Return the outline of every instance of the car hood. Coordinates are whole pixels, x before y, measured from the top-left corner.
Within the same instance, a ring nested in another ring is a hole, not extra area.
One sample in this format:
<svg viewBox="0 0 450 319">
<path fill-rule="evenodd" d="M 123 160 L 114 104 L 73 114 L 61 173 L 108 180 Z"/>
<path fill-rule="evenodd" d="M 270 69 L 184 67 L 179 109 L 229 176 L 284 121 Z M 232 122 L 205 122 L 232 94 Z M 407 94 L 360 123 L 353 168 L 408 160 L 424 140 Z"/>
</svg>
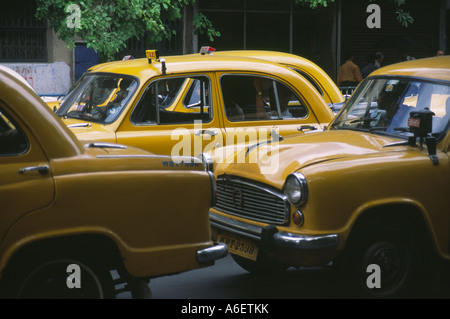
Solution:
<svg viewBox="0 0 450 319">
<path fill-rule="evenodd" d="M 135 147 L 118 144 L 102 142 L 86 142 L 83 153 L 81 155 L 54 161 L 52 166 L 53 174 L 58 175 L 78 174 L 81 172 L 87 173 L 91 172 L 95 173 L 104 172 L 144 171 L 188 171 L 205 171 L 200 159 L 187 156 L 171 156 L 154 154 Z"/>
<path fill-rule="evenodd" d="M 213 154 L 216 168 L 215 175 L 228 174 L 263 181 L 272 180 L 276 181 L 284 180 L 287 175 L 302 168 L 319 163 L 339 159 L 374 155 L 386 152 L 399 151 L 399 147 L 403 149 L 407 146 L 399 146 L 386 148 L 383 146 L 402 141 L 395 138 L 352 131 L 326 131 L 286 137 L 280 142 L 263 143 L 237 147 L 238 151 L 227 157 Z"/>
</svg>

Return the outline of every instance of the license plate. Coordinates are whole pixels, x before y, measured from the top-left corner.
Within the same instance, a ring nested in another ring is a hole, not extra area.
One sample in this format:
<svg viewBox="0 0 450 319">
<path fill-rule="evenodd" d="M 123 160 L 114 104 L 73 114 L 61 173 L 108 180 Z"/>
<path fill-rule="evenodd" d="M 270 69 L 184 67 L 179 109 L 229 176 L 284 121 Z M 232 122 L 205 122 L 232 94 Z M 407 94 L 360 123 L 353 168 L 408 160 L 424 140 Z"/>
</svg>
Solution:
<svg viewBox="0 0 450 319">
<path fill-rule="evenodd" d="M 228 250 L 229 252 L 243 257 L 249 259 L 256 261 L 258 253 L 258 247 L 250 241 L 232 236 L 227 235 L 219 234 L 218 241 L 224 243 L 228 246 Z"/>
</svg>

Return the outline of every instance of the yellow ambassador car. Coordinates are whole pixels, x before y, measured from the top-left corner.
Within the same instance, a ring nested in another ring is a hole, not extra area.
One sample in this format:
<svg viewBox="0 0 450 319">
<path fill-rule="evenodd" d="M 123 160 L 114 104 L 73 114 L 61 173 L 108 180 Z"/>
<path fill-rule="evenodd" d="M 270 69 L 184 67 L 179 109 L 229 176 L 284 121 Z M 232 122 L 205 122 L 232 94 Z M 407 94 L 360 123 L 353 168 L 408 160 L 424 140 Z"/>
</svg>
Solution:
<svg viewBox="0 0 450 319">
<path fill-rule="evenodd" d="M 279 63 L 294 70 L 300 74 L 311 83 L 328 104 L 334 112 L 339 111 L 345 101 L 345 98 L 339 88 L 326 72 L 313 62 L 307 59 L 294 54 L 273 51 L 259 50 L 235 50 L 231 51 L 214 51 L 214 55 L 225 55 L 247 57 L 260 59 Z"/>
<path fill-rule="evenodd" d="M 203 160 L 209 169 L 214 170 L 217 186 L 217 200 L 210 214 L 214 239 L 226 243 L 235 261 L 250 272 L 265 272 L 285 269 L 290 266 L 319 266 L 332 264 L 345 278 L 343 286 L 352 288 L 350 292 L 362 297 L 412 297 L 420 287 L 424 295 L 432 293 L 425 288 L 439 272 L 443 261 L 450 260 L 450 131 L 450 57 L 438 57 L 391 65 L 376 71 L 364 81 L 325 131 L 286 137 L 282 140 L 240 147 L 239 151 L 227 153 L 222 148 L 203 155 Z"/>
<path fill-rule="evenodd" d="M 155 51 L 149 51 L 149 58 L 112 62 L 98 65 L 90 69 L 65 98 L 63 103 L 56 113 L 81 140 L 112 142 L 135 146 L 159 154 L 197 156 L 203 152 L 228 144 L 267 139 L 273 132 L 282 136 L 313 130 L 320 130 L 331 121 L 334 115 L 330 107 L 322 96 L 309 81 L 292 69 L 279 63 L 248 57 L 207 54 L 159 57 Z M 306 67 L 313 75 L 317 66 L 310 64 Z"/>
<path fill-rule="evenodd" d="M 212 242 L 208 213 L 214 197 L 214 180 L 212 174 L 206 172 L 198 159 L 154 155 L 139 149 L 121 145 L 94 142 L 82 145 L 74 135 L 32 90 L 0 68 L 0 201 L 1 205 L 0 226 L 0 292 L 2 297 L 16 298 L 110 298 L 127 290 L 135 297 L 149 296 L 147 278 L 175 273 L 212 265 L 215 259 L 222 257 L 228 252 L 226 246 Z M 174 191 L 178 200 L 172 201 Z"/>
</svg>

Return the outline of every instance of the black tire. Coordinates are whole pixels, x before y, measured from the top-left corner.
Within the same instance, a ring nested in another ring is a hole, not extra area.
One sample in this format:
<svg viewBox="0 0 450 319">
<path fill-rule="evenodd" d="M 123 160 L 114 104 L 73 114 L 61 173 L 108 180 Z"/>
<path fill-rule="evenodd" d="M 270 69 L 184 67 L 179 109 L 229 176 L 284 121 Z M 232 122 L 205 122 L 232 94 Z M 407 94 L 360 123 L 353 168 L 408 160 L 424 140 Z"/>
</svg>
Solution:
<svg viewBox="0 0 450 319">
<path fill-rule="evenodd" d="M 9 298 L 20 299 L 108 299 L 115 297 L 113 280 L 108 268 L 99 263 L 88 262 L 82 258 L 78 258 L 62 256 L 53 256 L 55 257 L 38 258 L 38 260 L 23 260 L 10 265 L 4 275 L 2 287 L 2 294 Z M 80 275 L 79 288 L 76 282 L 73 270 L 68 272 L 68 265 L 76 265 Z"/>
<path fill-rule="evenodd" d="M 415 236 L 413 230 L 406 231 L 402 228 L 377 225 L 373 224 L 358 231 L 347 246 L 343 255 L 337 262 L 339 269 L 344 276 L 344 284 L 349 283 L 350 297 L 365 298 L 402 298 L 417 297 L 420 293 L 422 279 L 428 265 L 425 248 L 422 244 L 423 236 Z M 369 265 L 375 265 L 380 268 L 369 268 Z M 376 286 L 377 282 L 381 286 Z"/>
<path fill-rule="evenodd" d="M 233 254 L 231 254 L 232 257 L 237 264 L 244 269 L 249 272 L 253 274 L 260 275 L 264 275 L 282 273 L 288 268 L 288 266 L 277 262 L 265 257 L 261 256 L 255 261 Z"/>
</svg>

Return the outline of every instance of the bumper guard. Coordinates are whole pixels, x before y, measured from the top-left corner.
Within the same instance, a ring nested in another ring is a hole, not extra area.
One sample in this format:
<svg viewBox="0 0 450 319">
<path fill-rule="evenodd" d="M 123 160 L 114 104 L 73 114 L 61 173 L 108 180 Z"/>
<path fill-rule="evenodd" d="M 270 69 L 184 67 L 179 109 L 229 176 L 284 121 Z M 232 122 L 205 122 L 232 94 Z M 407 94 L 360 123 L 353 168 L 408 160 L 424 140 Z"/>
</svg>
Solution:
<svg viewBox="0 0 450 319">
<path fill-rule="evenodd" d="M 228 252 L 228 246 L 222 243 L 215 243 L 215 245 L 201 250 L 197 251 L 197 261 L 201 264 L 208 263 L 224 257 L 226 256 Z"/>
<path fill-rule="evenodd" d="M 235 235 L 242 236 L 249 239 L 255 240 L 266 246 L 272 246 L 274 245 L 281 248 L 296 250 L 315 250 L 327 248 L 331 248 L 337 246 L 340 237 L 336 234 L 319 235 L 315 236 L 296 235 L 285 232 L 280 232 L 275 227 L 270 225 L 264 228 L 248 224 L 226 217 L 210 212 L 210 222 L 212 227 L 222 231 L 225 231 Z"/>
</svg>

